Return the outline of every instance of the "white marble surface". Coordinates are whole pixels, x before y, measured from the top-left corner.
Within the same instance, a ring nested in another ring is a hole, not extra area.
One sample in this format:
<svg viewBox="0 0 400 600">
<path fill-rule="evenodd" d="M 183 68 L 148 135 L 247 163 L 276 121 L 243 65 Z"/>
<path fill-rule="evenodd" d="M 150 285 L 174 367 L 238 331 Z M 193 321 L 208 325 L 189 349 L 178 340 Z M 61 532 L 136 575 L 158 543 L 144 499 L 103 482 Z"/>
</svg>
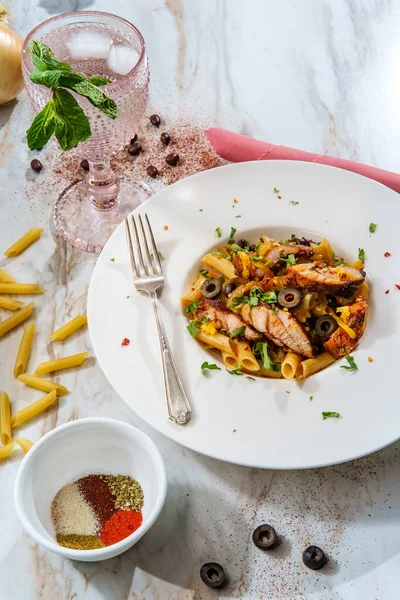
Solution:
<svg viewBox="0 0 400 600">
<path fill-rule="evenodd" d="M 73 391 L 44 417 L 22 429 L 34 441 L 55 426 L 72 419 L 96 415 L 113 417 L 137 424 L 155 440 L 166 459 L 169 487 L 167 501 L 159 521 L 138 545 L 120 557 L 103 563 L 84 564 L 65 561 L 37 547 L 22 531 L 13 508 L 12 487 L 20 455 L 0 465 L 0 600 L 128 600 L 195 600 L 221 598 L 284 600 L 397 600 L 400 562 L 400 480 L 399 443 L 357 462 L 324 469 L 298 472 L 262 471 L 231 466 L 195 454 L 167 440 L 142 423 L 113 392 L 93 358 L 83 371 L 66 373 L 61 380 Z M 142 31 L 147 42 L 152 76 L 151 107 L 169 118 L 180 114 L 195 121 L 200 119 L 283 144 L 358 160 L 396 171 L 400 163 L 400 88 L 399 3 L 394 0 L 246 0 L 113 0 L 5 0 L 6 5 L 14 16 L 14 28 L 23 36 L 39 22 L 55 14 L 75 9 L 110 10 L 133 21 Z M 25 94 L 0 111 L 0 241 L 3 249 L 32 224 L 47 228 L 42 240 L 19 258 L 0 261 L 19 281 L 40 281 L 47 291 L 38 301 L 37 320 L 38 332 L 31 364 L 65 351 L 47 345 L 46 337 L 56 324 L 85 309 L 86 293 L 95 258 L 54 244 L 47 225 L 52 200 L 63 185 L 48 165 L 38 177 L 30 169 L 24 134 L 32 114 Z M 41 394 L 17 385 L 11 374 L 20 331 L 0 341 L 0 389 L 7 389 L 17 409 Z M 206 589 L 198 577 L 200 566 L 209 559 L 223 563 L 231 582 L 220 594 Z M 263 521 L 275 525 L 283 540 L 276 552 L 264 555 L 251 542 L 251 530 Z M 301 552 L 308 543 L 317 543 L 327 550 L 331 561 L 321 573 L 310 572 L 301 565 Z M 67 351 L 91 350 L 88 334 L 75 337 L 64 345 Z M 381 401 L 377 387 L 377 411 Z"/>
</svg>

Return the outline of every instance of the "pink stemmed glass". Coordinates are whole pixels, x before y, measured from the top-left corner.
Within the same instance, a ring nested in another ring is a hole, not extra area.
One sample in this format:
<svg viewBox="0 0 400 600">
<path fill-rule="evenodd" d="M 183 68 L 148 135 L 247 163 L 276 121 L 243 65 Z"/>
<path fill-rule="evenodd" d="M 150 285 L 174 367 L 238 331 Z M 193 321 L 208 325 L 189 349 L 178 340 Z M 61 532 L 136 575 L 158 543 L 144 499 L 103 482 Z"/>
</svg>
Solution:
<svg viewBox="0 0 400 600">
<path fill-rule="evenodd" d="M 134 25 L 119 17 L 107 13 L 91 11 L 83 11 L 63 14 L 50 19 L 37 26 L 26 38 L 22 52 L 22 67 L 27 92 L 35 110 L 39 112 L 50 98 L 50 90 L 44 86 L 34 84 L 29 77 L 33 69 L 29 47 L 30 40 L 40 41 L 50 47 L 58 60 L 69 63 L 75 71 L 90 75 L 101 75 L 108 78 L 110 83 L 101 89 L 117 103 L 118 115 L 115 120 L 109 118 L 82 96 L 74 95 L 89 119 L 92 136 L 69 152 L 88 160 L 89 170 L 85 179 L 71 183 L 60 195 L 54 206 L 52 227 L 55 234 L 81 250 L 99 253 L 111 234 L 127 215 L 150 195 L 150 189 L 142 182 L 133 182 L 125 176 L 117 176 L 110 167 L 110 156 L 130 142 L 144 114 L 148 96 L 149 72 L 144 39 L 140 32 Z"/>
</svg>

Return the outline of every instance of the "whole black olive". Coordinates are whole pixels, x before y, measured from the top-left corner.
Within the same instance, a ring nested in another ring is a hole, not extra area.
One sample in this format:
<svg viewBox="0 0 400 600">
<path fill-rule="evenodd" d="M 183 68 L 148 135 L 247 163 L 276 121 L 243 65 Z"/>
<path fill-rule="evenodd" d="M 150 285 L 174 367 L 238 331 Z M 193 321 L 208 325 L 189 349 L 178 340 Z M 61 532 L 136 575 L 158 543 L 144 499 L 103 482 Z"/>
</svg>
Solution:
<svg viewBox="0 0 400 600">
<path fill-rule="evenodd" d="M 271 526 L 267 524 L 264 524 L 257 527 L 254 531 L 252 535 L 253 542 L 259 549 L 266 550 L 272 548 L 276 543 L 277 539 L 277 535 L 275 529 Z"/>
<path fill-rule="evenodd" d="M 243 249 L 248 247 L 248 242 L 246 240 L 242 239 L 240 239 L 237 243 L 237 245 Z"/>
<path fill-rule="evenodd" d="M 331 295 L 327 295 L 326 298 L 327 298 L 327 302 L 328 306 L 335 311 L 338 305 L 338 302 L 336 297 Z"/>
<path fill-rule="evenodd" d="M 214 299 L 220 294 L 222 285 L 220 281 L 216 279 L 209 279 L 203 283 L 201 287 L 201 292 L 204 298 L 210 299 Z"/>
<path fill-rule="evenodd" d="M 288 308 L 294 308 L 300 303 L 301 299 L 301 295 L 300 291 L 294 288 L 284 288 L 279 292 L 278 297 L 278 301 L 281 306 Z"/>
<path fill-rule="evenodd" d="M 228 283 L 225 288 L 225 296 L 228 297 L 236 288 L 237 287 L 235 283 L 231 282 L 232 283 Z"/>
<path fill-rule="evenodd" d="M 314 545 L 311 545 L 304 550 L 302 557 L 303 563 L 309 568 L 313 570 L 317 570 L 324 566 L 327 560 L 325 554 L 322 549 Z"/>
<path fill-rule="evenodd" d="M 332 316 L 328 315 L 321 315 L 317 320 L 315 324 L 315 330 L 317 335 L 321 337 L 330 337 L 338 327 L 336 320 Z"/>
<path fill-rule="evenodd" d="M 223 567 L 217 563 L 210 562 L 212 563 L 207 563 L 202 566 L 200 572 L 200 576 L 202 580 L 208 587 L 213 588 L 221 588 L 226 582 L 225 573 Z"/>
</svg>

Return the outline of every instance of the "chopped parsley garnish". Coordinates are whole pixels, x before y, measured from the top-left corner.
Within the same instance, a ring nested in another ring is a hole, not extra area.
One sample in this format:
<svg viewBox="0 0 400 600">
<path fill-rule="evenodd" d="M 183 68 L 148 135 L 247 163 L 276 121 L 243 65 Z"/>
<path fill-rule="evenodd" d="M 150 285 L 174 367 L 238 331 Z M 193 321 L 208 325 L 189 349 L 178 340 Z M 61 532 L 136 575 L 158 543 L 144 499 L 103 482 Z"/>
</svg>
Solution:
<svg viewBox="0 0 400 600">
<path fill-rule="evenodd" d="M 278 314 L 279 310 L 277 307 L 273 310 L 273 314 L 275 315 Z"/>
<path fill-rule="evenodd" d="M 233 375 L 242 376 L 243 374 L 242 370 L 238 368 L 236 369 L 229 370 L 227 367 L 226 370 L 229 374 Z"/>
<path fill-rule="evenodd" d="M 275 291 L 262 292 L 258 287 L 254 287 L 251 291 L 249 296 L 246 295 L 238 297 L 233 298 L 232 301 L 235 304 L 249 304 L 251 307 L 256 306 L 261 302 L 272 304 L 277 302 L 277 297 Z"/>
<path fill-rule="evenodd" d="M 250 376 L 246 376 L 245 378 L 251 380 L 252 381 L 256 381 L 256 379 Z"/>
<path fill-rule="evenodd" d="M 243 336 L 246 328 L 246 326 L 244 325 L 240 327 L 234 329 L 230 335 L 231 339 L 232 338 L 239 336 Z"/>
<path fill-rule="evenodd" d="M 201 367 L 201 371 L 204 371 L 205 369 L 214 370 L 220 370 L 222 369 L 215 364 L 211 364 L 206 361 L 202 363 Z"/>
<path fill-rule="evenodd" d="M 189 313 L 195 311 L 199 305 L 200 302 L 199 301 L 195 301 L 185 308 L 185 313 Z"/>
<path fill-rule="evenodd" d="M 200 210 L 199 208 L 199 212 L 203 212 L 203 211 L 202 207 Z"/>
<path fill-rule="evenodd" d="M 309 399 L 309 401 L 312 401 L 313 400 L 313 396 L 310 396 Z"/>
<path fill-rule="evenodd" d="M 365 261 L 365 253 L 364 249 L 360 248 L 358 250 L 358 259 L 364 263 Z"/>
<path fill-rule="evenodd" d="M 241 251 L 244 249 L 240 248 L 242 247 L 236 246 L 232 248 L 232 252 L 235 256 L 236 255 Z"/>
<path fill-rule="evenodd" d="M 288 394 L 292 393 L 290 391 L 286 391 L 287 395 Z"/>
<path fill-rule="evenodd" d="M 358 367 L 354 360 L 354 358 L 351 355 L 345 356 L 346 361 L 347 359 L 348 365 L 342 365 L 340 368 L 350 371 L 353 371 L 351 372 L 358 370 Z"/>
<path fill-rule="evenodd" d="M 339 418 L 340 416 L 341 415 L 337 412 L 327 411 L 321 413 L 323 418 L 323 420 L 325 420 L 329 418 Z"/>
<path fill-rule="evenodd" d="M 161 251 L 158 250 L 158 256 L 161 261 L 165 260 L 165 258 L 162 254 Z"/>
<path fill-rule="evenodd" d="M 130 295 L 127 295 L 126 298 L 129 299 L 130 297 Z"/>
<path fill-rule="evenodd" d="M 221 238 L 222 236 L 222 232 L 220 228 L 221 227 L 217 227 L 215 230 L 215 233 L 216 231 L 218 237 Z"/>
<path fill-rule="evenodd" d="M 113 262 L 115 261 L 115 258 L 110 258 L 110 261 Z"/>
<path fill-rule="evenodd" d="M 338 259 L 334 262 L 333 266 L 336 267 L 341 265 L 344 264 L 345 261 L 342 259 Z"/>
<path fill-rule="evenodd" d="M 277 302 L 277 296 L 275 291 L 268 291 L 264 293 L 263 293 L 261 297 L 261 300 L 266 303 L 269 304 L 273 304 Z"/>
<path fill-rule="evenodd" d="M 241 218 L 241 215 L 236 215 L 235 219 L 236 218 Z"/>
<path fill-rule="evenodd" d="M 200 269 L 202 270 L 199 270 L 199 274 L 200 274 L 205 277 L 208 277 L 209 275 L 208 271 L 204 269 Z"/>
<path fill-rule="evenodd" d="M 253 349 L 254 354 L 262 359 L 263 367 L 266 371 L 279 371 L 279 369 L 274 363 L 269 356 L 268 351 L 268 344 L 266 343 L 258 342 Z"/>
<path fill-rule="evenodd" d="M 276 195 L 277 194 L 281 192 L 275 187 L 274 186 L 273 191 Z"/>
<path fill-rule="evenodd" d="M 375 232 L 378 225 L 372 222 L 369 225 L 369 229 L 370 233 L 374 233 Z"/>
<path fill-rule="evenodd" d="M 213 253 L 212 251 L 212 255 L 221 257 L 226 259 L 227 260 L 231 260 L 231 257 L 228 255 L 226 255 L 218 251 L 214 251 Z"/>
<path fill-rule="evenodd" d="M 196 318 L 195 320 L 190 321 L 189 326 L 188 324 L 187 328 L 192 337 L 196 337 L 199 332 L 200 332 L 199 322 Z"/>
<path fill-rule="evenodd" d="M 232 432 L 235 433 L 237 432 L 237 429 L 233 429 Z"/>
<path fill-rule="evenodd" d="M 231 229 L 230 236 L 228 240 L 228 244 L 233 244 L 234 242 L 234 234 L 236 233 L 237 229 L 235 227 L 231 227 Z"/>
<path fill-rule="evenodd" d="M 290 202 L 289 200 L 289 205 L 293 205 L 294 206 L 299 204 L 299 201 L 295 201 L 291 200 Z"/>
<path fill-rule="evenodd" d="M 283 255 L 280 256 L 280 260 L 284 261 L 285 262 L 287 267 L 288 267 L 291 265 L 295 265 L 296 263 L 296 259 L 294 254 L 289 254 L 288 258 Z"/>
</svg>

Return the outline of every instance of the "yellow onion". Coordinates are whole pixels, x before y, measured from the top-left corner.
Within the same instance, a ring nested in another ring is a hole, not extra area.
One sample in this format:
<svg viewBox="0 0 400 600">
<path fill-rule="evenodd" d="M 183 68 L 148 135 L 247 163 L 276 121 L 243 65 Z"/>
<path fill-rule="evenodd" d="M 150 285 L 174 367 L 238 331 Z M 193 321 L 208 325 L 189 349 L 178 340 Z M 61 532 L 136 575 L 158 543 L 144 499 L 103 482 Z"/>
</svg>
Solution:
<svg viewBox="0 0 400 600">
<path fill-rule="evenodd" d="M 5 20 L 5 16 L 6 12 L 4 8 L 0 6 L 0 63 L 1 67 L 0 72 L 0 105 L 8 102 L 14 99 L 23 88 L 24 84 L 21 66 L 21 53 L 23 41 L 16 33 L 11 30 Z"/>
</svg>

